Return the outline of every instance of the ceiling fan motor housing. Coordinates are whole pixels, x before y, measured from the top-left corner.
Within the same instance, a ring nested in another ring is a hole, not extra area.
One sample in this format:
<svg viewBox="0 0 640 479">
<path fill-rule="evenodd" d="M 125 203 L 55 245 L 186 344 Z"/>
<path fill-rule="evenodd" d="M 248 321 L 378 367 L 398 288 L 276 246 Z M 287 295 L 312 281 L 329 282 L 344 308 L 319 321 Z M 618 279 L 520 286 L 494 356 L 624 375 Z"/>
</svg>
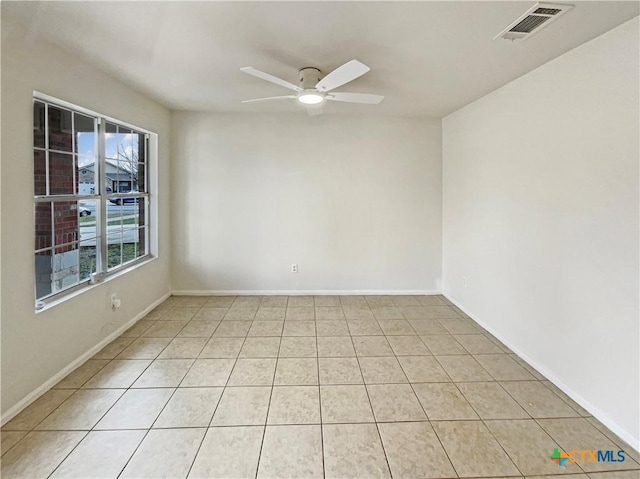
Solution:
<svg viewBox="0 0 640 479">
<path fill-rule="evenodd" d="M 299 86 L 304 90 L 311 89 L 315 88 L 316 84 L 321 80 L 321 72 L 319 69 L 312 67 L 307 67 L 299 70 Z"/>
</svg>

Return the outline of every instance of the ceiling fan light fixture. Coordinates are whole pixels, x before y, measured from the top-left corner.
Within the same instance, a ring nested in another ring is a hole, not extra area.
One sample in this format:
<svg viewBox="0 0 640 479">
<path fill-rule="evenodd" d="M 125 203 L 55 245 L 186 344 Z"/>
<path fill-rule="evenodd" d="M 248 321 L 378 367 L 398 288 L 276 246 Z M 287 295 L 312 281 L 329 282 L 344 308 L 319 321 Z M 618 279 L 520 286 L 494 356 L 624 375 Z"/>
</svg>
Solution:
<svg viewBox="0 0 640 479">
<path fill-rule="evenodd" d="M 297 96 L 297 100 L 302 103 L 308 105 L 313 105 L 321 103 L 324 99 L 324 95 L 316 92 L 308 92 L 306 91 L 301 93 Z"/>
<path fill-rule="evenodd" d="M 385 98 L 381 95 L 363 93 L 341 92 L 334 92 L 335 89 L 358 78 L 369 71 L 369 67 L 354 59 L 337 68 L 322 78 L 322 72 L 316 67 L 306 67 L 299 70 L 299 86 L 251 67 L 242 67 L 240 71 L 296 92 L 289 95 L 242 100 L 242 103 L 264 102 L 275 100 L 294 99 L 306 107 L 307 113 L 311 116 L 321 115 L 325 101 L 332 101 L 361 104 L 378 104 Z"/>
</svg>

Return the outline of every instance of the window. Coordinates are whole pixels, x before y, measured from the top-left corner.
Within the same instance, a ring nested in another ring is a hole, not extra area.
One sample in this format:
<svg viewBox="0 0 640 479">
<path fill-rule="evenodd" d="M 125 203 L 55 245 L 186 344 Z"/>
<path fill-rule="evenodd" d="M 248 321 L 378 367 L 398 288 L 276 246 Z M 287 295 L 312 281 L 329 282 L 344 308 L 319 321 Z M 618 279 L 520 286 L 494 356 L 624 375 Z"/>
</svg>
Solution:
<svg viewBox="0 0 640 479">
<path fill-rule="evenodd" d="M 35 223 L 35 297 L 37 310 L 53 299 L 136 264 L 149 256 L 150 233 L 148 217 L 150 209 L 149 180 L 149 133 L 134 127 L 44 96 L 35 95 L 33 105 L 34 211 Z"/>
</svg>

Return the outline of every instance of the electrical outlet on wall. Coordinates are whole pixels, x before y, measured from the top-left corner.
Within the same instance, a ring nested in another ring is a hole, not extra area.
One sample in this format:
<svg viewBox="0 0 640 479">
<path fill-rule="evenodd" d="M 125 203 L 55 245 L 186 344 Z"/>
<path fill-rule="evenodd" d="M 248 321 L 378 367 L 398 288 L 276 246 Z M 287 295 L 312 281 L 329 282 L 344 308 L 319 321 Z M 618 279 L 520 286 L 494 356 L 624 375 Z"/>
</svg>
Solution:
<svg viewBox="0 0 640 479">
<path fill-rule="evenodd" d="M 466 277 L 462 277 L 463 285 L 464 286 L 466 287 L 467 285 L 467 279 Z"/>
<path fill-rule="evenodd" d="M 119 308 L 120 308 L 121 304 L 121 300 L 118 297 L 117 293 L 112 293 L 110 297 L 111 305 L 111 309 L 114 311 Z"/>
<path fill-rule="evenodd" d="M 298 264 L 292 264 L 291 267 L 291 272 L 294 273 L 298 273 Z"/>
</svg>

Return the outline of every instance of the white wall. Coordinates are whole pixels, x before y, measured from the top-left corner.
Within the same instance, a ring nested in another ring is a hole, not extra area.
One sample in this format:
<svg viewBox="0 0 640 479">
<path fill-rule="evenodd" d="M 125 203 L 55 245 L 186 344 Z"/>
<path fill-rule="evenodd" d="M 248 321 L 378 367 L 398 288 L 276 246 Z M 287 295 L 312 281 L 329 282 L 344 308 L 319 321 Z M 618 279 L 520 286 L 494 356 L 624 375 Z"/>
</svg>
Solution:
<svg viewBox="0 0 640 479">
<path fill-rule="evenodd" d="M 300 114 L 279 116 L 269 115 L 174 113 L 172 119 L 173 138 L 172 191 L 173 198 L 172 283 L 174 291 L 242 290 L 247 291 L 379 291 L 438 290 L 441 272 L 441 121 L 417 119 L 371 118 L 340 118 L 328 115 L 309 117 L 302 110 Z M 299 274 L 290 273 L 291 263 L 299 264 Z"/>
<path fill-rule="evenodd" d="M 170 117 L 169 111 L 74 57 L 36 38 L 33 32 L 26 33 L 3 12 L 2 23 L 2 166 L 1 204 L 2 320 L 2 394 L 1 398 L 3 418 L 23 399 L 80 356 L 103 340 L 119 326 L 136 316 L 170 290 L 169 263 L 169 177 L 169 139 Z M 155 132 L 159 135 L 159 255 L 158 259 L 128 274 L 105 283 L 36 315 L 34 311 L 34 302 L 32 104 L 33 90 L 39 91 Z M 122 308 L 113 314 L 108 307 L 108 298 L 111 291 L 117 292 L 122 300 Z"/>
<path fill-rule="evenodd" d="M 445 292 L 473 316 L 539 368 L 610 427 L 638 447 L 639 403 L 639 214 L 639 22 L 637 18 L 556 59 L 443 119 L 443 227 Z"/>
</svg>

